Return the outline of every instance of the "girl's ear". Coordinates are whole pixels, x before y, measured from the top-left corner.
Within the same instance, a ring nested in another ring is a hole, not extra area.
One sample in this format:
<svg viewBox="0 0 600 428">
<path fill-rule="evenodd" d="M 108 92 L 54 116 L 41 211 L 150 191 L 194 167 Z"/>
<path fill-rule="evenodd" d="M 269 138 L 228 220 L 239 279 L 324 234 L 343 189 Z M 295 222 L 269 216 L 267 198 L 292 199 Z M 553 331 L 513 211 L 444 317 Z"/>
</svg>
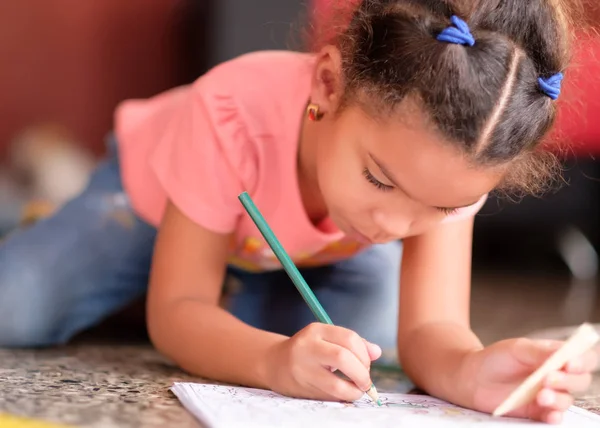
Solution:
<svg viewBox="0 0 600 428">
<path fill-rule="evenodd" d="M 327 45 L 318 54 L 314 70 L 310 98 L 311 103 L 318 104 L 320 113 L 325 115 L 335 113 L 339 107 L 343 92 L 341 57 L 339 50 L 335 46 Z"/>
</svg>

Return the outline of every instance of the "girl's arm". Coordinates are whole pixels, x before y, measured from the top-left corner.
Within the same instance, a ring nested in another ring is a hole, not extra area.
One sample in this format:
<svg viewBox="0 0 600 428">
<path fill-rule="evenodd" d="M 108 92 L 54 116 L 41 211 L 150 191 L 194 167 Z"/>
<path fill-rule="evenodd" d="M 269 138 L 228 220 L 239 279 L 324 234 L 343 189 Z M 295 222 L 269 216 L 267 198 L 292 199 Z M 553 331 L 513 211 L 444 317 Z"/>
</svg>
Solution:
<svg viewBox="0 0 600 428">
<path fill-rule="evenodd" d="M 219 381 L 273 390 L 288 395 L 303 398 L 349 401 L 359 399 L 372 384 L 369 372 L 371 360 L 379 357 L 381 351 L 368 344 L 356 333 L 341 327 L 318 324 L 309 325 L 291 338 L 250 327 L 218 306 L 224 278 L 229 237 L 211 232 L 191 221 L 169 202 L 157 239 L 151 273 L 148 301 L 148 328 L 154 346 L 184 369 L 192 373 Z M 336 367 L 353 381 L 346 381 L 331 372 L 330 367 Z"/>
<path fill-rule="evenodd" d="M 465 355 L 483 348 L 479 340 L 470 329 L 469 314 L 473 218 L 445 224 L 425 234 L 404 240 L 400 293 L 401 293 L 398 337 L 399 355 L 403 368 L 416 384 L 431 394 L 462 405 L 469 405 L 472 386 L 466 384 L 460 374 Z"/>
<path fill-rule="evenodd" d="M 431 394 L 459 405 L 490 413 L 560 346 L 560 342 L 550 344 L 526 339 L 507 339 L 484 348 L 470 329 L 469 316 L 471 253 L 473 223 L 472 219 L 442 225 L 437 229 L 421 236 L 405 240 L 403 260 L 399 325 L 399 354 L 404 369 L 417 385 Z M 544 382 L 544 387 L 531 402 L 512 412 L 510 416 L 525 417 L 548 422 L 558 421 L 573 402 L 572 393 L 587 389 L 591 380 L 591 372 L 596 365 L 597 357 L 594 351 L 589 352 L 569 362 L 563 370 L 550 374 Z"/>
<path fill-rule="evenodd" d="M 157 238 L 151 272 L 147 309 L 149 334 L 156 348 L 172 359 L 185 370 L 198 375 L 229 382 L 267 388 L 265 363 L 268 350 L 278 343 L 284 341 L 286 337 L 256 329 L 242 322 L 218 306 L 224 278 L 229 237 L 211 232 L 191 221 L 173 205 L 169 202 Z"/>
</svg>

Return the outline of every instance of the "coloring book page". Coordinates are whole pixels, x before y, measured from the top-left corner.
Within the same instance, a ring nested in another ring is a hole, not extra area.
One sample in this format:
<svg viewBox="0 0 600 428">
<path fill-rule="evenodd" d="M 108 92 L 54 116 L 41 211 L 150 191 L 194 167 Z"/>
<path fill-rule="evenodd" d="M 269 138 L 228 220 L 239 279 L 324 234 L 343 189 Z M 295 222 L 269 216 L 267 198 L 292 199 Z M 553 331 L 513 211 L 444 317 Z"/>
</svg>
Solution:
<svg viewBox="0 0 600 428">
<path fill-rule="evenodd" d="M 191 383 L 175 383 L 171 389 L 181 402 L 185 408 L 209 428 L 268 428 L 272 427 L 299 428 L 377 427 L 388 428 L 450 428 L 459 427 L 488 428 L 501 428 L 540 427 L 548 425 L 520 419 L 499 418 L 458 407 L 428 396 L 390 393 L 379 393 L 382 403 L 380 408 L 367 397 L 353 403 L 338 403 L 288 398 L 269 391 L 247 388 Z M 562 427 L 573 428 L 600 428 L 600 416 L 573 406 L 566 414 Z"/>
</svg>

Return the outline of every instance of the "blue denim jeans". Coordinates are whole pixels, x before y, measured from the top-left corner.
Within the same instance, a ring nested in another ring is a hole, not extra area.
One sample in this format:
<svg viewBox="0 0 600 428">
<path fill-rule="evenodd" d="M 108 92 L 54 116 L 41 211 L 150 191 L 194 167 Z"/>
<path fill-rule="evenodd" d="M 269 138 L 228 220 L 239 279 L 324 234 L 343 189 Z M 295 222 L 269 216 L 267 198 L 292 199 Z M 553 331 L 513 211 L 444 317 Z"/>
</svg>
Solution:
<svg viewBox="0 0 600 428">
<path fill-rule="evenodd" d="M 0 243 L 0 347 L 46 346 L 65 343 L 78 332 L 93 326 L 146 292 L 156 229 L 143 221 L 133 212 L 122 186 L 114 141 L 110 146 L 111 153 L 93 174 L 86 189 L 51 216 L 23 230 L 17 230 Z M 307 269 L 301 271 L 335 324 L 353 329 L 369 340 L 387 348 L 395 348 L 398 303 L 400 242 L 373 247 L 348 260 L 329 266 Z M 228 308 L 236 316 L 255 327 L 290 335 L 316 320 L 284 271 L 255 274 L 229 269 L 228 273 L 240 285 L 231 294 Z"/>
</svg>

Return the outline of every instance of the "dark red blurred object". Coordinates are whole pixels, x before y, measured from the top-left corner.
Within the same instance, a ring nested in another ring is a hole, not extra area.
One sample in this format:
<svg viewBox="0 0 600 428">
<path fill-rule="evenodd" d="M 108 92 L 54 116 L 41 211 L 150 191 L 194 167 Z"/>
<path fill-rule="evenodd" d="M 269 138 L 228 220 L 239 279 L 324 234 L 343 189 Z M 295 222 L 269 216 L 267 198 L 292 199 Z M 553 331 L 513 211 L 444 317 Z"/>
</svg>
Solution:
<svg viewBox="0 0 600 428">
<path fill-rule="evenodd" d="M 125 98 L 152 95 L 184 81 L 184 36 L 184 8 L 188 0 L 19 0 L 0 2 L 0 108 L 0 156 L 4 153 L 10 139 L 23 128 L 42 122 L 57 123 L 67 128 L 75 138 L 99 154 L 103 151 L 103 138 L 112 125 L 112 112 L 116 103 Z M 196 3 L 204 3 L 199 0 L 190 0 Z"/>
<path fill-rule="evenodd" d="M 561 97 L 561 105 L 557 122 L 553 136 L 560 141 L 567 141 L 571 153 L 579 157 L 586 157 L 600 154 L 600 36 L 591 34 L 580 34 L 574 46 L 574 58 L 566 79 Z"/>
</svg>

